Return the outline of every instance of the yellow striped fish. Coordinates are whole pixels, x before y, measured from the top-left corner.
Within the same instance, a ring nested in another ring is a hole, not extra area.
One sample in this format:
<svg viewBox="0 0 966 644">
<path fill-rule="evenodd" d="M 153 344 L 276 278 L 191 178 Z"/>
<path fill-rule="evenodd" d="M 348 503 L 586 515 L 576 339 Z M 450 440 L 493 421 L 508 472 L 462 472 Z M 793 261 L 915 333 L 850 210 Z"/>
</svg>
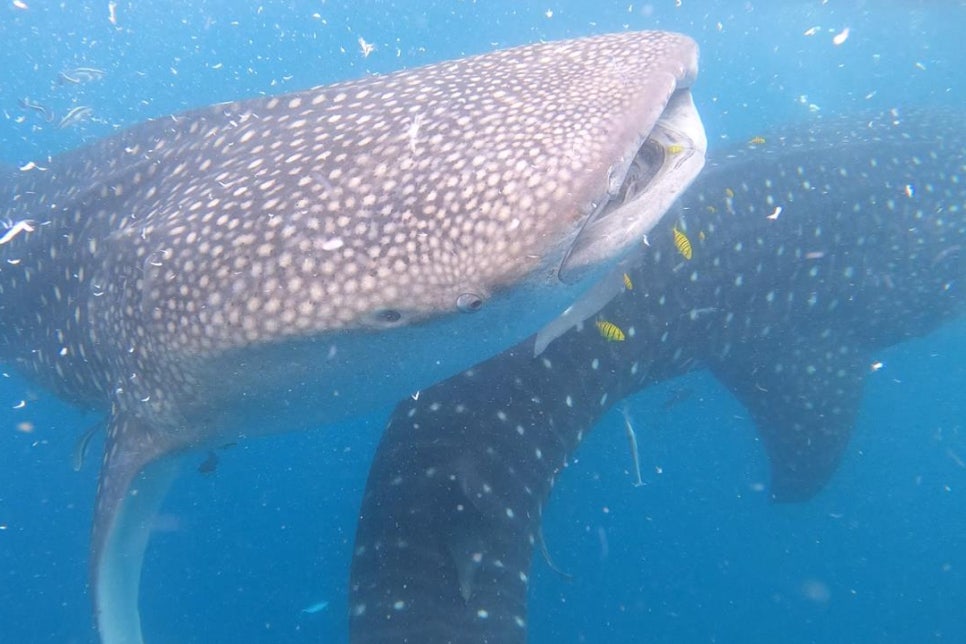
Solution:
<svg viewBox="0 0 966 644">
<path fill-rule="evenodd" d="M 613 342 L 620 342 L 625 340 L 625 335 L 622 329 L 613 323 L 599 318 L 595 323 L 601 335 L 605 340 Z"/>
<path fill-rule="evenodd" d="M 760 136 L 756 136 L 751 139 L 750 138 L 749 144 L 752 145 L 762 145 L 766 143 L 766 139 L 764 137 Z"/>
<path fill-rule="evenodd" d="M 673 229 L 674 243 L 680 254 L 687 260 L 692 260 L 692 248 L 691 243 L 685 233 L 674 227 Z"/>
<path fill-rule="evenodd" d="M 626 290 L 633 290 L 633 283 L 630 277 L 627 273 L 623 273 L 623 283 Z"/>
</svg>

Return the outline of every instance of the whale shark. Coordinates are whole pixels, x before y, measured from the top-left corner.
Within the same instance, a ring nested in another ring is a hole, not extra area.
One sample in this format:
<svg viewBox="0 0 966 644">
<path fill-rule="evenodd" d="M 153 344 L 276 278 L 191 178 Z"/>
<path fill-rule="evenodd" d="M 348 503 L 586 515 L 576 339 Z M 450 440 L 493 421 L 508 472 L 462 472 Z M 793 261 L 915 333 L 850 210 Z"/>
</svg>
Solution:
<svg viewBox="0 0 966 644">
<path fill-rule="evenodd" d="M 350 587 L 351 642 L 526 642 L 527 594 L 533 550 L 544 551 L 540 517 L 557 477 L 604 413 L 632 393 L 697 369 L 709 370 L 749 412 L 770 462 L 770 497 L 776 502 L 799 502 L 814 497 L 828 482 L 847 447 L 867 375 L 876 369 L 874 351 L 928 333 L 966 310 L 966 136 L 961 113 L 926 110 L 820 119 L 779 129 L 747 144 L 711 153 L 707 169 L 658 226 L 625 272 L 608 277 L 624 290 L 597 313 L 547 337 L 542 333 L 396 406 L 372 464 L 357 526 Z"/>
<path fill-rule="evenodd" d="M 246 436 L 327 426 L 383 407 L 521 341 L 574 301 L 652 228 L 704 165 L 706 138 L 689 90 L 697 75 L 698 48 L 688 36 L 664 32 L 629 32 L 521 47 L 287 94 L 223 104 L 151 121 L 47 161 L 26 163 L 0 183 L 4 230 L 0 239 L 0 357 L 71 403 L 103 412 L 106 437 L 92 531 L 91 580 L 99 635 L 106 644 L 143 642 L 137 594 L 153 517 L 175 473 L 178 455 Z"/>
</svg>

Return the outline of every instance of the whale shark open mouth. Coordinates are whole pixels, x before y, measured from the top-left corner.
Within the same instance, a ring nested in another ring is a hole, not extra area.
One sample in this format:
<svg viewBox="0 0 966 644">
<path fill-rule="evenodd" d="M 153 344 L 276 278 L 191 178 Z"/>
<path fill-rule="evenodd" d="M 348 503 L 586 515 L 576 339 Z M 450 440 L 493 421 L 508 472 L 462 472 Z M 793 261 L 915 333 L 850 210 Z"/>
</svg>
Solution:
<svg viewBox="0 0 966 644">
<path fill-rule="evenodd" d="M 563 282 L 574 282 L 583 277 L 588 267 L 599 266 L 604 257 L 613 257 L 616 248 L 624 251 L 640 241 L 657 223 L 671 205 L 691 183 L 704 165 L 707 146 L 707 138 L 689 88 L 683 87 L 674 92 L 662 113 L 630 159 L 611 168 L 607 193 L 595 207 L 560 266 L 559 277 Z"/>
</svg>

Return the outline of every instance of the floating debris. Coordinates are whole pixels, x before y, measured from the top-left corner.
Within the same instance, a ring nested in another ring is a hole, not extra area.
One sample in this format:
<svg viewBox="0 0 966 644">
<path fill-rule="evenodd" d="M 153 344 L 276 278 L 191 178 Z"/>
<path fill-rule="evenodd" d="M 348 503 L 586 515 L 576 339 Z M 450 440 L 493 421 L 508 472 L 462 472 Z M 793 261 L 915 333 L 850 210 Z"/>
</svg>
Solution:
<svg viewBox="0 0 966 644">
<path fill-rule="evenodd" d="M 320 601 L 301 609 L 300 613 L 313 614 L 318 613 L 327 608 L 330 602 L 326 601 Z"/>
<path fill-rule="evenodd" d="M 554 572 L 567 581 L 573 580 L 574 576 L 570 573 L 564 571 L 556 565 L 550 554 L 549 550 L 546 544 L 545 538 L 541 527 L 539 526 L 537 536 L 537 544 L 547 566 Z"/>
<path fill-rule="evenodd" d="M 34 231 L 35 222 L 32 220 L 21 220 L 12 225 L 0 238 L 0 245 L 6 244 L 23 232 L 29 233 Z"/>
<path fill-rule="evenodd" d="M 633 463 L 635 479 L 633 483 L 634 487 L 642 487 L 644 484 L 641 474 L 638 445 L 635 432 L 633 428 L 626 405 L 623 409 L 623 414 L 625 426 L 625 430 L 629 443 Z"/>
<path fill-rule="evenodd" d="M 84 463 L 92 438 L 100 428 L 104 426 L 104 422 L 100 421 L 88 427 L 77 440 L 72 451 L 72 470 L 79 472 L 83 467 Z"/>
<path fill-rule="evenodd" d="M 69 70 L 58 73 L 58 80 L 63 84 L 80 84 L 93 81 L 101 80 L 107 73 L 103 70 L 98 68 L 88 67 L 79 67 Z"/>
</svg>

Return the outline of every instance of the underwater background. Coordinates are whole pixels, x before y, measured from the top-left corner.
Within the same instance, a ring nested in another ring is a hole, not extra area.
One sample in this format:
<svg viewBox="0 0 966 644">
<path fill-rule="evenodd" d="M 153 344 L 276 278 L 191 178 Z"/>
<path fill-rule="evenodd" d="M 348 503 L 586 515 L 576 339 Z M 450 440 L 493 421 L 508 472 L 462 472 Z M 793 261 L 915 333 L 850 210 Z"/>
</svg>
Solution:
<svg viewBox="0 0 966 644">
<path fill-rule="evenodd" d="M 649 389 L 628 402 L 637 427 L 646 486 L 632 487 L 631 459 L 618 410 L 606 415 L 558 481 L 545 514 L 544 533 L 555 563 L 575 578 L 566 582 L 535 555 L 530 596 L 531 642 L 966 642 L 966 324 L 961 321 L 876 355 L 884 366 L 868 379 L 862 413 L 839 471 L 818 498 L 794 506 L 769 503 L 766 458 L 746 411 L 706 373 L 698 373 Z M 123 126 L 206 104 L 297 89 L 531 42 L 629 29 L 669 29 L 690 34 L 702 47 L 701 74 L 693 91 L 713 149 L 774 132 L 783 125 L 824 115 L 927 105 L 966 106 L 966 3 L 951 1 L 553 1 L 168 1 L 148 2 L 0 0 L 0 161 L 17 167 L 109 134 Z M 389 410 L 373 409 L 370 417 L 332 430 L 251 440 L 219 452 L 215 471 L 199 473 L 207 454 L 189 460 L 164 506 L 145 561 L 140 609 L 148 642 L 342 642 L 347 640 L 347 581 L 356 517 L 368 467 Z M 101 438 L 96 435 L 80 473 L 70 467 L 75 441 L 100 417 L 72 409 L 0 366 L 0 642 L 96 643 L 87 584 L 87 552 Z M 329 606 L 313 614 L 301 611 L 324 600 Z"/>
</svg>

